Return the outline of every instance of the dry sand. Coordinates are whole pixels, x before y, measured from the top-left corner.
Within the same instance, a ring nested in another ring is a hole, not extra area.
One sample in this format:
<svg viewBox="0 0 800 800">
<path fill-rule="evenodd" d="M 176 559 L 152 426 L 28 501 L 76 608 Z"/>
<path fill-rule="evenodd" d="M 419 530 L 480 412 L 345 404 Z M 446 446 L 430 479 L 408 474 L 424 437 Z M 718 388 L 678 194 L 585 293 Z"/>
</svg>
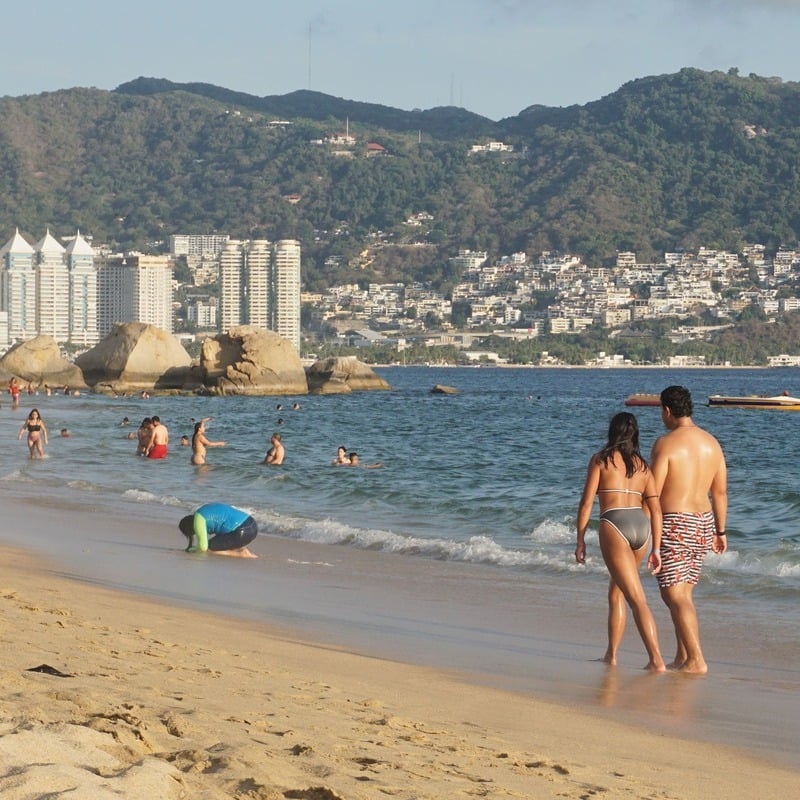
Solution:
<svg viewBox="0 0 800 800">
<path fill-rule="evenodd" d="M 672 739 L 515 694 L 471 685 L 457 675 L 370 658 L 287 638 L 283 633 L 250 623 L 196 612 L 54 576 L 27 553 L 3 548 L 2 613 L 2 715 L 0 723 L 0 794 L 3 800 L 125 798 L 259 799 L 462 798 L 784 798 L 796 795 L 800 775 L 722 747 Z"/>
</svg>

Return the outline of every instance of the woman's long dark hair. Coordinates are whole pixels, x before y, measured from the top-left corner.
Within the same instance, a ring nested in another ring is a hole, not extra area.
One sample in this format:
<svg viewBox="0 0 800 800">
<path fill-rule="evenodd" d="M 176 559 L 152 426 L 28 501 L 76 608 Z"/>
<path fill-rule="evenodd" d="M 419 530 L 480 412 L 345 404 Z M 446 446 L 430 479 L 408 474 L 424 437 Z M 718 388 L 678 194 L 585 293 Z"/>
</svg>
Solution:
<svg viewBox="0 0 800 800">
<path fill-rule="evenodd" d="M 630 478 L 638 471 L 647 467 L 647 463 L 639 450 L 639 433 L 638 424 L 635 416 L 628 412 L 621 412 L 613 416 L 609 424 L 607 443 L 598 453 L 598 458 L 607 468 L 609 460 L 613 458 L 615 453 L 619 453 L 622 458 L 626 468 L 626 477 Z"/>
</svg>

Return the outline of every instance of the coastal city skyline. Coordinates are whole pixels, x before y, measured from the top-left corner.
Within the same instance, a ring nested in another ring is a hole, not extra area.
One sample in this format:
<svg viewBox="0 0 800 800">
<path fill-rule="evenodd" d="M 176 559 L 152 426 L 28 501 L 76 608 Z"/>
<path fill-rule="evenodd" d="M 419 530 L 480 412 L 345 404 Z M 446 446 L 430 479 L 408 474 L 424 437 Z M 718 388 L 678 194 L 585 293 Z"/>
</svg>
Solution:
<svg viewBox="0 0 800 800">
<path fill-rule="evenodd" d="M 229 26 L 221 26 L 218 11 L 207 2 L 166 4 L 145 0 L 134 5 L 105 6 L 101 15 L 92 3 L 12 5 L 4 17 L 9 30 L 36 31 L 38 48 L 32 49 L 27 36 L 8 37 L 0 57 L 0 94 L 14 96 L 85 86 L 111 89 L 140 75 L 182 82 L 205 82 L 261 96 L 310 89 L 339 97 L 407 109 L 457 105 L 495 120 L 514 115 L 532 104 L 564 106 L 597 100 L 636 78 L 674 72 L 684 67 L 783 77 L 787 81 L 799 79 L 793 44 L 800 27 L 800 4 L 792 0 L 736 0 L 727 3 L 680 0 L 652 5 L 620 0 L 604 3 L 569 0 L 558 4 L 512 0 L 440 0 L 434 4 L 411 0 L 400 9 L 353 0 L 342 7 L 318 0 L 303 4 L 262 4 L 247 0 L 232 0 L 224 9 Z M 71 48 L 75 35 L 93 44 L 77 53 Z M 264 30 L 281 30 L 263 47 Z"/>
<path fill-rule="evenodd" d="M 140 322 L 156 326 L 169 333 L 174 333 L 176 315 L 174 270 L 176 258 L 183 257 L 203 277 L 209 265 L 204 259 L 212 258 L 214 274 L 210 278 L 220 286 L 218 305 L 197 301 L 187 309 L 189 320 L 198 327 L 216 329 L 218 320 L 226 329 L 248 324 L 278 333 L 300 351 L 301 245 L 296 240 L 280 240 L 274 243 L 265 240 L 243 241 L 220 237 L 173 236 L 171 253 L 148 255 L 136 252 L 112 253 L 105 246 L 93 247 L 78 231 L 60 243 L 49 230 L 33 245 L 16 229 L 14 234 L 0 249 L 0 350 L 38 335 L 50 335 L 59 344 L 85 349 L 98 343 L 119 322 Z M 196 240 L 213 242 L 206 251 Z"/>
<path fill-rule="evenodd" d="M 800 249 L 782 247 L 773 253 L 760 243 L 749 243 L 738 252 L 702 246 L 695 252 L 667 252 L 659 259 L 642 262 L 634 252 L 619 251 L 614 265 L 593 265 L 577 253 L 497 253 L 463 248 L 449 258 L 456 281 L 447 295 L 424 283 L 398 281 L 332 285 L 322 292 L 302 289 L 301 246 L 297 240 L 235 239 L 226 234 L 171 234 L 168 254 L 111 253 L 104 245 L 94 247 L 78 232 L 58 240 L 49 230 L 33 245 L 17 230 L 0 250 L 0 345 L 3 349 L 40 334 L 51 335 L 57 343 L 80 350 L 93 346 L 122 321 L 152 324 L 181 338 L 197 338 L 247 324 L 275 332 L 289 341 L 301 357 L 321 340 L 348 348 L 388 347 L 401 354 L 414 341 L 429 348 L 457 346 L 466 360 L 503 360 L 495 353 L 479 349 L 488 335 L 519 341 L 583 332 L 590 328 L 619 332 L 640 321 L 674 320 L 673 330 L 665 335 L 675 345 L 704 339 L 712 331 L 724 329 L 749 308 L 771 320 L 800 310 L 800 299 L 785 290 L 800 271 Z M 768 357 L 771 366 L 799 364 L 800 355 L 775 352 Z M 605 366 L 630 364 L 623 356 L 598 353 L 594 361 Z M 675 356 L 671 361 L 684 366 L 703 366 L 704 356 Z M 681 322 L 701 313 L 707 318 L 699 328 Z M 307 308 L 306 326 L 301 330 L 301 306 Z M 175 267 L 180 266 L 181 280 L 176 280 Z"/>
</svg>

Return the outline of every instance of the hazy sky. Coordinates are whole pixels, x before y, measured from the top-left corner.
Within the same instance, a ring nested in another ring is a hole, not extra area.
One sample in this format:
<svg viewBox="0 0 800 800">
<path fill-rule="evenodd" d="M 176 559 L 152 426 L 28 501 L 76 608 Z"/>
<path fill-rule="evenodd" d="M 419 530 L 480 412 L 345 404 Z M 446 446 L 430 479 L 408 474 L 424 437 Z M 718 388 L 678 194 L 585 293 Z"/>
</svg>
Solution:
<svg viewBox="0 0 800 800">
<path fill-rule="evenodd" d="M 562 106 L 599 99 L 634 78 L 674 72 L 688 65 L 708 70 L 738 67 L 741 72 L 799 80 L 800 0 L 430 0 L 229 0 L 220 3 L 207 0 L 41 0 L 11 3 L 3 11 L 3 43 L 0 49 L 0 95 L 23 95 L 79 86 L 111 89 L 138 76 L 160 77 L 179 82 L 202 81 L 261 96 L 308 88 L 340 97 L 410 109 L 455 104 L 494 119 L 514 115 L 531 104 Z"/>
</svg>

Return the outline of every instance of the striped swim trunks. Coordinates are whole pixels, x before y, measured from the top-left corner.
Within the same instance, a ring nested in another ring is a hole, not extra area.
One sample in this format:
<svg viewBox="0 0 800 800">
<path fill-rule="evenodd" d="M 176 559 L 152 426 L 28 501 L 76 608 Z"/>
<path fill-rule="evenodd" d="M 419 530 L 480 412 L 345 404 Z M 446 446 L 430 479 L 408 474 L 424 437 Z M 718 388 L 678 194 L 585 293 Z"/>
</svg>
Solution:
<svg viewBox="0 0 800 800">
<path fill-rule="evenodd" d="M 667 588 L 681 583 L 698 584 L 705 555 L 711 548 L 712 538 L 716 530 L 713 513 L 708 511 L 699 513 L 664 513 L 660 552 L 662 560 L 662 569 L 656 576 L 660 588 Z"/>
</svg>

